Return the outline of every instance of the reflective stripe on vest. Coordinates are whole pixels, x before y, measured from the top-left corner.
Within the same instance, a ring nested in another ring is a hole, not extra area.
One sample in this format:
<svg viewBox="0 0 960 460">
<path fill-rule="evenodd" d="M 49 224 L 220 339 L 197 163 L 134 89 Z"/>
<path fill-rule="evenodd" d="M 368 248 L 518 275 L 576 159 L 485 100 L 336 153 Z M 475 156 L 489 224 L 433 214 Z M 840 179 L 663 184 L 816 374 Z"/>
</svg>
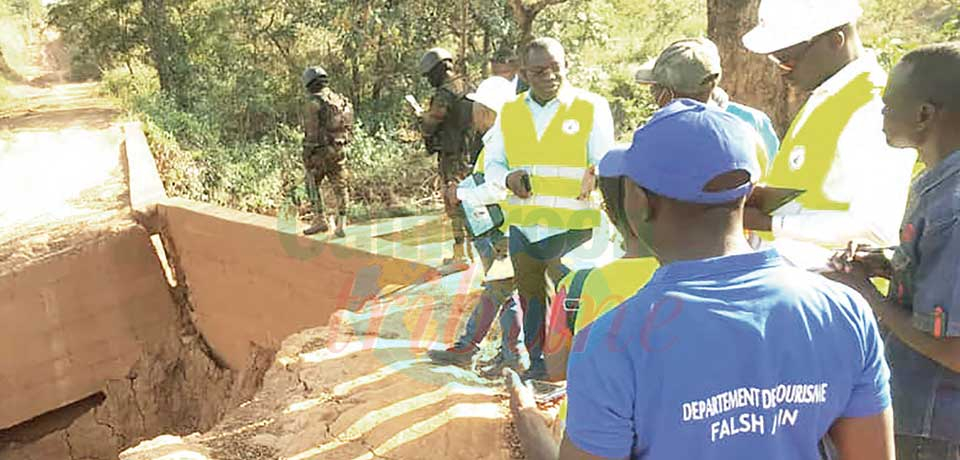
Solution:
<svg viewBox="0 0 960 460">
<path fill-rule="evenodd" d="M 808 191 L 795 200 L 807 210 L 842 211 L 849 209 L 849 203 L 832 200 L 826 196 L 824 185 L 836 159 L 839 138 L 855 113 L 874 99 L 877 91 L 882 90 L 882 83 L 873 82 L 870 72 L 864 72 L 855 78 L 837 93 L 829 97 L 813 110 L 801 127 L 797 127 L 799 116 L 794 122 L 784 139 L 767 179 L 767 183 L 772 186 L 802 189 Z"/>
<path fill-rule="evenodd" d="M 597 227 L 600 222 L 600 211 L 588 201 L 575 200 L 580 195 L 582 179 L 588 165 L 588 144 L 593 125 L 594 108 L 591 102 L 576 97 L 570 104 L 561 104 L 552 120 L 538 140 L 535 123 L 524 94 L 504 106 L 500 115 L 507 163 L 511 169 L 524 169 L 530 174 L 533 197 L 523 200 L 513 196 L 504 207 L 507 222 L 511 225 L 548 227 L 562 229 L 584 229 Z"/>
</svg>

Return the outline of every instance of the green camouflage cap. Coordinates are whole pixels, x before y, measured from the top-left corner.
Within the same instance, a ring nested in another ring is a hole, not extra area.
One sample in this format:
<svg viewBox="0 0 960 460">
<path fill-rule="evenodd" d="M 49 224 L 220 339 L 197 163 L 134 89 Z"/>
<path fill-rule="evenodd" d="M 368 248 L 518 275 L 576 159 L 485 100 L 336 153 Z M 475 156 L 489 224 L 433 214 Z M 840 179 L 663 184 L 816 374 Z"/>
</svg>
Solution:
<svg viewBox="0 0 960 460">
<path fill-rule="evenodd" d="M 423 75 L 429 73 L 438 63 L 445 61 L 453 61 L 453 56 L 450 52 L 443 48 L 435 47 L 424 53 L 419 63 L 418 68 L 419 72 Z"/>
<path fill-rule="evenodd" d="M 636 75 L 636 79 L 639 83 L 650 84 L 658 84 L 684 94 L 697 94 L 707 89 L 711 82 L 719 82 L 722 72 L 718 48 L 713 42 L 705 38 L 696 38 L 677 41 L 668 46 L 655 61 L 650 61 L 642 66 Z"/>
</svg>

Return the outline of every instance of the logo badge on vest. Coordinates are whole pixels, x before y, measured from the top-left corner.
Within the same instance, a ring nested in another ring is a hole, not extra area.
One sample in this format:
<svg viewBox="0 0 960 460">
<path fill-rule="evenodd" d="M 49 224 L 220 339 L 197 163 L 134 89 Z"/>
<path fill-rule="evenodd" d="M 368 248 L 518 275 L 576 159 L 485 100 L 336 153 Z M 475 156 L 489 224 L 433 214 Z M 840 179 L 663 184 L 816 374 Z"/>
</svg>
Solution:
<svg viewBox="0 0 960 460">
<path fill-rule="evenodd" d="M 563 132 L 569 135 L 576 134 L 580 129 L 580 125 L 578 121 L 572 119 L 568 119 L 563 122 L 562 127 Z"/>
<path fill-rule="evenodd" d="M 789 168 L 793 171 L 799 170 L 803 165 L 805 161 L 806 152 L 804 146 L 798 146 L 791 151 L 788 158 L 788 162 Z"/>
</svg>

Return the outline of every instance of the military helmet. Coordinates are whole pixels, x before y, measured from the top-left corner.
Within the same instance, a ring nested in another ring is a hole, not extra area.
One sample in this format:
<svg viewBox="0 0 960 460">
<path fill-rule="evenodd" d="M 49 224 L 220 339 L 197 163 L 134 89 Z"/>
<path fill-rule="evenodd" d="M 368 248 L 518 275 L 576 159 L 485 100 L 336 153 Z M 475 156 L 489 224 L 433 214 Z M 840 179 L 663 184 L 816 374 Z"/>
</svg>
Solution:
<svg viewBox="0 0 960 460">
<path fill-rule="evenodd" d="M 322 78 L 327 78 L 328 76 L 327 72 L 322 67 L 318 66 L 308 66 L 302 76 L 302 82 L 305 88 L 307 87 L 317 79 Z"/>
<path fill-rule="evenodd" d="M 419 64 L 419 70 L 422 75 L 429 73 L 435 66 L 441 62 L 454 59 L 451 53 L 445 49 L 437 47 L 427 51 L 422 57 Z"/>
</svg>

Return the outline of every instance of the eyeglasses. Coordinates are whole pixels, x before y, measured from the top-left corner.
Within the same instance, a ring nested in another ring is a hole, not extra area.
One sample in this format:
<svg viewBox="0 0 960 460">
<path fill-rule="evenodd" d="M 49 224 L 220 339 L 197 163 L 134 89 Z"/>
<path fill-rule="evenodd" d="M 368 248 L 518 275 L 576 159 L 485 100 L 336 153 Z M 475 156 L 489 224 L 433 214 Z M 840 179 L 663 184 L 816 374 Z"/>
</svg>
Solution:
<svg viewBox="0 0 960 460">
<path fill-rule="evenodd" d="M 767 56 L 771 61 L 780 67 L 792 67 L 788 64 L 799 62 L 816 43 L 820 39 L 841 29 L 835 28 L 822 33 L 811 38 L 806 41 L 777 52 L 772 53 Z"/>
<path fill-rule="evenodd" d="M 562 70 L 558 64 L 553 64 L 551 65 L 535 67 L 528 67 L 527 71 L 531 76 L 541 78 L 546 77 L 551 74 L 558 73 Z"/>
</svg>

